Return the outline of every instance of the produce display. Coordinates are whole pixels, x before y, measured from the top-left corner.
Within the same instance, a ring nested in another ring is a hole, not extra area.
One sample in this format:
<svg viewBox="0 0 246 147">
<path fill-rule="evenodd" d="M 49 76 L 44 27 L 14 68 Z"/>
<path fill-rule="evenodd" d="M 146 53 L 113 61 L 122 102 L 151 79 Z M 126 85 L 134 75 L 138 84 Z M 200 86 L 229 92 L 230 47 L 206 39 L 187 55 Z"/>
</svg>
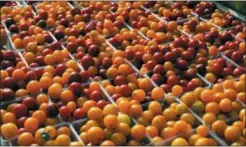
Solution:
<svg viewBox="0 0 246 147">
<path fill-rule="evenodd" d="M 246 146 L 246 118 L 245 114 L 246 102 L 245 80 L 246 53 L 245 42 L 246 30 L 245 23 L 234 15 L 224 10 L 213 2 L 186 1 L 145 1 L 133 2 L 63 1 L 13 1 L 0 3 L 1 11 L 0 37 L 1 81 L 1 145 L 12 146 L 128 146 L 219 146 L 237 145 Z"/>
</svg>

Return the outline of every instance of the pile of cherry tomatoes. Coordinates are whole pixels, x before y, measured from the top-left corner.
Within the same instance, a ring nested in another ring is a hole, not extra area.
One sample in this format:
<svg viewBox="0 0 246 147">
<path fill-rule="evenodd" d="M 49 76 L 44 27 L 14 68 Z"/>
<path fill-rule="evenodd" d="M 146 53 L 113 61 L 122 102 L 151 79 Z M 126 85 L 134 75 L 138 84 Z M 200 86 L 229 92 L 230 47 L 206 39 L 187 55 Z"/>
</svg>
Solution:
<svg viewBox="0 0 246 147">
<path fill-rule="evenodd" d="M 1 139 L 3 145 L 36 146 L 80 146 L 84 145 L 101 146 L 140 146 L 144 145 L 189 146 L 245 145 L 246 129 L 245 104 L 246 100 L 245 91 L 245 76 L 246 55 L 245 41 L 246 28 L 244 23 L 228 12 L 218 9 L 213 2 L 172 2 L 168 1 L 156 2 L 93 2 L 49 2 L 13 1 L 1 3 L 1 41 L 0 45 L 1 73 Z"/>
</svg>

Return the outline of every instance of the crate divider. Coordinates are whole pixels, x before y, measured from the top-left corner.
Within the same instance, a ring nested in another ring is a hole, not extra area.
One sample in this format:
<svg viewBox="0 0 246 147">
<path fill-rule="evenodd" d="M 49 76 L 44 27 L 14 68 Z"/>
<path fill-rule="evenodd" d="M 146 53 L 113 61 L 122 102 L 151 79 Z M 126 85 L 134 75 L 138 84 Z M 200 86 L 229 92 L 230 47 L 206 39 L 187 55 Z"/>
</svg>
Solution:
<svg viewBox="0 0 246 147">
<path fill-rule="evenodd" d="M 242 104 L 243 107 L 246 108 L 246 104 L 240 100 L 235 100 L 237 101 L 241 104 Z"/>
<path fill-rule="evenodd" d="M 11 35 L 10 31 L 8 29 L 5 24 L 5 21 L 3 20 L 1 20 L 1 22 L 4 27 L 5 33 L 6 31 L 7 38 L 9 41 L 9 46 L 11 50 L 18 51 L 15 47 L 13 43 L 10 35 Z"/>
<path fill-rule="evenodd" d="M 25 6 L 24 1 L 20 0 L 14 0 L 18 7 L 19 6 L 22 7 L 20 6 Z"/>
<path fill-rule="evenodd" d="M 68 125 L 72 133 L 76 139 L 77 140 L 83 144 L 84 146 L 85 144 L 84 143 L 79 136 L 74 127 L 70 122 Z"/>
<path fill-rule="evenodd" d="M 226 59 L 227 61 L 231 63 L 235 66 L 238 67 L 242 67 L 236 63 L 232 60 L 223 54 L 222 55 L 221 54 L 222 58 Z"/>
<path fill-rule="evenodd" d="M 74 1 L 72 2 L 74 7 L 76 8 L 83 9 L 83 8 L 79 3 L 78 5 L 78 1 Z"/>
<path fill-rule="evenodd" d="M 206 88 L 211 88 L 212 87 L 212 83 L 210 82 L 201 75 L 198 73 L 196 75 L 206 84 L 208 85 L 204 87 Z"/>
<path fill-rule="evenodd" d="M 192 35 L 186 32 L 179 28 L 177 29 L 183 34 L 189 37 L 189 38 L 193 36 Z"/>
<path fill-rule="evenodd" d="M 16 135 L 15 137 L 8 139 L 4 139 L 1 135 L 1 141 L 5 144 L 9 144 L 9 146 L 16 146 L 17 140 L 17 139 L 19 135 Z M 7 105 L 15 103 L 21 103 L 24 99 L 25 98 L 31 96 L 32 98 L 32 95 L 25 95 L 27 96 L 20 97 L 15 99 L 11 101 L 7 101 L 6 103 L 2 103 L 2 101 L 0 107 L 2 108 L 3 106 L 4 108 L 6 104 Z M 55 126 L 56 127 L 58 127 L 66 124 L 66 122 L 63 122 L 59 117 L 59 116 L 55 118 L 59 121 L 58 122 Z M 48 98 L 48 104 L 51 103 L 50 97 L 47 94 Z M 38 93 L 40 94 L 44 93 L 42 92 Z M 36 96 L 39 94 L 35 95 L 35 100 L 36 98 Z M 34 133 L 36 132 L 32 132 L 30 133 Z"/>
<path fill-rule="evenodd" d="M 148 12 L 149 12 L 159 20 L 165 23 L 165 24 L 169 23 L 167 21 L 161 18 L 157 15 L 147 8 L 143 6 L 141 6 L 142 9 Z"/>
<path fill-rule="evenodd" d="M 71 9 L 75 8 L 74 4 L 73 6 L 69 1 L 67 1 L 68 5 Z"/>
<path fill-rule="evenodd" d="M 100 87 L 102 90 L 103 94 L 107 97 L 110 102 L 110 103 L 115 104 L 117 104 L 115 102 L 111 97 L 106 91 L 103 87 L 101 83 L 102 82 L 99 82 L 100 86 Z"/>
<path fill-rule="evenodd" d="M 214 133 L 215 132 L 210 129 L 209 130 L 209 134 L 218 142 L 223 146 L 228 146 L 226 142 L 224 141 Z M 205 124 L 203 120 L 202 120 L 200 116 L 199 116 L 188 107 L 187 106 L 187 110 L 202 124 Z M 176 97 L 176 101 L 180 103 L 180 104 L 184 104 L 185 105 L 178 97 Z M 210 128 L 210 126 L 208 124 L 207 126 Z"/>
<path fill-rule="evenodd" d="M 8 105 L 12 103 L 19 102 L 28 97 L 35 97 L 40 94 L 44 94 L 44 92 L 42 92 L 38 93 L 38 94 L 34 96 L 29 94 L 24 96 L 18 97 L 14 99 L 6 101 L 1 101 L 0 103 L 0 107 L 5 107 L 3 106 Z"/>
</svg>

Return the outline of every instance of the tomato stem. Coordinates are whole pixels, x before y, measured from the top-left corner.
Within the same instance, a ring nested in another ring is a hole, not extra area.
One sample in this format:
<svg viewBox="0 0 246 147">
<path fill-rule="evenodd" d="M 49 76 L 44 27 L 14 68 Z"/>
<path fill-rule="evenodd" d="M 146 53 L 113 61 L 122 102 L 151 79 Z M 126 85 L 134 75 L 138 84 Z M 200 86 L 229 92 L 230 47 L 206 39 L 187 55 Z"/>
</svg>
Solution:
<svg viewBox="0 0 246 147">
<path fill-rule="evenodd" d="M 50 138 L 50 134 L 49 136 L 48 132 L 44 131 L 44 133 L 43 131 L 41 135 L 43 140 L 48 141 Z"/>
</svg>

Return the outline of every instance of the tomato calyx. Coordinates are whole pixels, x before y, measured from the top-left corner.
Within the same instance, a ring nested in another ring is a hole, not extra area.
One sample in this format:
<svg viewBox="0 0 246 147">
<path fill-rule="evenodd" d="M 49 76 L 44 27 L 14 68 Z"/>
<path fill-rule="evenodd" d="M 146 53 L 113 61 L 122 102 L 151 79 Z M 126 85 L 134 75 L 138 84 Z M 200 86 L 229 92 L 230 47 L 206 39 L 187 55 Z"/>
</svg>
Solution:
<svg viewBox="0 0 246 147">
<path fill-rule="evenodd" d="M 45 131 L 41 133 L 41 136 L 43 140 L 48 141 L 50 138 L 50 136 L 48 132 Z"/>
</svg>

